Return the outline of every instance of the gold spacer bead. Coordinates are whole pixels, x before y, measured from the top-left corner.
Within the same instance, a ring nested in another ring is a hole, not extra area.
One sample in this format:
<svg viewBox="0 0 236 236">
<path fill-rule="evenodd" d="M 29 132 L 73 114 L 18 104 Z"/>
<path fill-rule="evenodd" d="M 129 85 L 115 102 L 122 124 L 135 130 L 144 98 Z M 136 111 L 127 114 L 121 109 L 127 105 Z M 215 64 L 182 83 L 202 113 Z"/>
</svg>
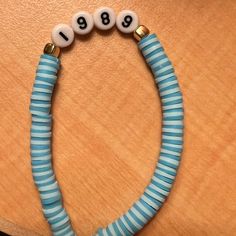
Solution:
<svg viewBox="0 0 236 236">
<path fill-rule="evenodd" d="M 149 30 L 146 26 L 142 25 L 141 25 L 139 26 L 138 26 L 134 32 L 134 38 L 138 41 L 139 41 L 143 38 L 147 36 L 148 36 L 150 31 Z"/>
<path fill-rule="evenodd" d="M 60 48 L 55 45 L 52 43 L 47 43 L 44 48 L 44 53 L 50 55 L 57 57 L 59 57 L 60 52 Z"/>
</svg>

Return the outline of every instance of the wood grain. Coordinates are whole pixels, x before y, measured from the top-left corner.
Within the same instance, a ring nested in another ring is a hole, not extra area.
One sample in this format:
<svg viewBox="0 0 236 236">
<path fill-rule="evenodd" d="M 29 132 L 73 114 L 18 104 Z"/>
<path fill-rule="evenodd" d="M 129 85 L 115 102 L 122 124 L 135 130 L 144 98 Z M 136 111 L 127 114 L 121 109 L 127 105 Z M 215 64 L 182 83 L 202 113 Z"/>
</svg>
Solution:
<svg viewBox="0 0 236 236">
<path fill-rule="evenodd" d="M 32 181 L 29 150 L 29 131 L 30 127 L 29 102 L 36 66 L 44 44 L 50 40 L 50 31 L 56 23 L 69 22 L 72 15 L 78 8 L 93 12 L 95 8 L 104 5 L 112 6 L 117 12 L 123 9 L 133 9 L 140 15 L 141 22 L 157 33 L 175 67 L 184 97 L 185 115 L 185 147 L 181 164 L 175 185 L 167 201 L 159 213 L 139 235 L 193 235 L 236 235 L 236 165 L 235 161 L 236 145 L 236 70 L 236 0 L 216 0 L 176 1 L 172 0 L 126 1 L 64 1 L 60 0 L 40 1 L 2 1 L 0 5 L 0 25 L 1 29 L 0 44 L 0 198 L 0 229 L 12 235 L 50 235 L 49 228 L 42 215 L 38 194 Z M 140 195 L 151 177 L 159 151 L 161 115 L 159 98 L 150 73 L 133 40 L 114 31 L 107 33 L 93 32 L 89 37 L 77 38 L 75 44 L 69 49 L 65 49 L 61 58 L 63 66 L 55 93 L 53 110 L 54 121 L 53 153 L 55 171 L 61 187 L 65 204 L 77 233 L 82 236 L 91 235 L 98 227 L 106 225 L 127 209 Z"/>
</svg>

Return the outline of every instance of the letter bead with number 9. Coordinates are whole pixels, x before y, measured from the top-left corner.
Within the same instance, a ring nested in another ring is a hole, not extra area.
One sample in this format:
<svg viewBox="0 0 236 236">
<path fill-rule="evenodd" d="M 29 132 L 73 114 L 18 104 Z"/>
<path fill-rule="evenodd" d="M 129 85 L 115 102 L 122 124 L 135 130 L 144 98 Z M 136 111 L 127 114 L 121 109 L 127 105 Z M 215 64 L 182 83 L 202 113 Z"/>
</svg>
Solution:
<svg viewBox="0 0 236 236">
<path fill-rule="evenodd" d="M 137 14 L 135 12 L 128 10 L 122 10 L 118 15 L 116 19 L 116 25 L 119 30 L 124 33 L 133 33 L 136 28 L 137 28 L 139 24 L 139 20 Z"/>
<path fill-rule="evenodd" d="M 83 35 L 87 34 L 91 32 L 94 26 L 94 23 L 93 18 L 91 14 L 85 11 L 81 11 L 77 13 L 72 17 L 72 27 L 75 33 L 80 34 L 78 35 Z"/>
<path fill-rule="evenodd" d="M 94 21 L 95 26 L 99 29 L 102 30 L 108 30 L 112 28 L 115 25 L 116 21 L 116 16 L 114 10 L 108 7 L 100 7 L 95 11 L 93 15 Z"/>
</svg>

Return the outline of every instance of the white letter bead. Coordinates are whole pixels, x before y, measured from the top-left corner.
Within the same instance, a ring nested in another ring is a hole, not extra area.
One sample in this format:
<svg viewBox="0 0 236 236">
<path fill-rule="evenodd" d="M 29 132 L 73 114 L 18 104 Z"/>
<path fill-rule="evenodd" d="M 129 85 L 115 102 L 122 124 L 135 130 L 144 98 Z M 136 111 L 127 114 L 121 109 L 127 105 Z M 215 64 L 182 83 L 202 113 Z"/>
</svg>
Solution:
<svg viewBox="0 0 236 236">
<path fill-rule="evenodd" d="M 92 15 L 87 12 L 83 11 L 81 11 L 77 13 L 72 17 L 72 27 L 75 33 L 82 35 L 83 35 L 87 34 L 91 32 L 94 26 L 94 23 Z"/>
<path fill-rule="evenodd" d="M 122 10 L 118 15 L 116 19 L 116 25 L 119 30 L 124 33 L 130 33 L 134 32 L 136 28 L 137 28 L 139 24 L 139 20 L 137 14 L 135 12 L 128 10 Z"/>
<path fill-rule="evenodd" d="M 74 34 L 73 30 L 69 25 L 63 24 L 59 24 L 55 26 L 52 31 L 52 35 L 51 35 L 53 43 L 57 46 L 62 48 L 65 47 L 69 46 L 73 42 L 74 38 Z"/>
<path fill-rule="evenodd" d="M 95 26 L 99 29 L 102 30 L 107 30 L 112 28 L 115 24 L 116 20 L 116 16 L 114 10 L 108 7 L 101 7 L 96 10 L 93 15 L 94 21 Z"/>
</svg>

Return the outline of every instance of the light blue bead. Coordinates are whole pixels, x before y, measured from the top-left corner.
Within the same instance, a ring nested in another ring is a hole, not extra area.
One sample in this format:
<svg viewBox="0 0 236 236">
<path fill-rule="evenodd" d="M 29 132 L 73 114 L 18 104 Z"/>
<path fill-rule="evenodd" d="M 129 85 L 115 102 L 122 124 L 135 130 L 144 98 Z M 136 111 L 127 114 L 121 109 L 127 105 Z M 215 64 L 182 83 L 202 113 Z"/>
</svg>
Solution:
<svg viewBox="0 0 236 236">
<path fill-rule="evenodd" d="M 58 70 L 59 69 L 59 65 L 57 64 L 45 62 L 39 62 L 39 65 L 44 65 L 52 67 Z"/>
<path fill-rule="evenodd" d="M 135 202 L 134 207 L 142 216 L 148 220 L 152 219 L 151 218 L 148 214 L 146 214 Z"/>
<path fill-rule="evenodd" d="M 172 184 L 173 182 L 173 180 L 159 174 L 154 174 L 155 176 L 156 177 L 166 182 L 167 183 Z"/>
<path fill-rule="evenodd" d="M 138 230 L 134 224 L 132 224 L 132 222 L 128 219 L 127 215 L 123 215 L 124 218 L 127 223 L 134 233 L 138 232 Z"/>
<path fill-rule="evenodd" d="M 40 58 L 44 58 L 52 61 L 57 63 L 59 66 L 60 62 L 60 59 L 50 55 L 46 54 L 42 54 L 40 57 Z"/>
<path fill-rule="evenodd" d="M 123 223 L 123 222 L 119 219 L 117 220 L 118 224 L 124 232 L 126 236 L 131 236 L 132 235 Z"/>
<path fill-rule="evenodd" d="M 140 199 L 140 203 L 148 210 L 151 212 L 152 212 L 152 216 L 154 217 L 154 215 L 158 212 L 146 202 L 144 200 Z M 151 198 L 150 196 L 145 193 L 143 194 L 151 200 Z M 152 199 L 154 202 L 154 203 L 158 202 L 154 199 Z M 160 204 L 159 202 L 158 204 Z"/>
</svg>

